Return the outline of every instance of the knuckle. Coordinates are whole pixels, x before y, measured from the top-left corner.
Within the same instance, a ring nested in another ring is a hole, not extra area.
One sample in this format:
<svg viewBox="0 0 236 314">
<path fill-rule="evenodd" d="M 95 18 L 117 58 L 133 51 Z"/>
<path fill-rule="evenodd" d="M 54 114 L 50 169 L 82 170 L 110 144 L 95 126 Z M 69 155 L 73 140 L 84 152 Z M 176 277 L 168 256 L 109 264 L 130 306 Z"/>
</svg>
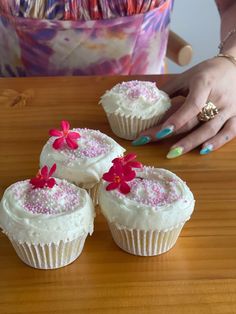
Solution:
<svg viewBox="0 0 236 314">
<path fill-rule="evenodd" d="M 184 151 L 186 152 L 191 151 L 195 146 L 196 148 L 196 137 L 194 136 L 186 136 L 188 137 L 184 140 L 183 141 L 181 144 L 182 144 L 182 147 L 184 147 Z"/>
<path fill-rule="evenodd" d="M 188 121 L 184 126 L 184 129 L 189 130 L 193 128 L 193 122 L 192 121 Z"/>
<path fill-rule="evenodd" d="M 234 135 L 236 135 L 236 117 L 234 118 L 233 118 L 228 121 L 226 131 L 227 131 L 233 134 Z"/>
<path fill-rule="evenodd" d="M 227 121 L 228 117 L 228 115 L 224 112 L 220 112 L 218 115 L 217 119 L 219 120 L 219 123 L 223 125 Z"/>
<path fill-rule="evenodd" d="M 215 123 L 209 123 L 208 127 L 208 131 L 210 135 L 211 136 L 215 136 L 218 132 L 219 129 Z"/>
<path fill-rule="evenodd" d="M 227 103 L 227 99 L 224 94 L 220 94 L 218 95 L 214 95 L 214 97 L 212 97 L 214 99 L 211 99 L 211 96 L 210 99 L 210 100 L 217 104 L 222 105 L 226 103 Z"/>
<path fill-rule="evenodd" d="M 188 102 L 188 107 L 189 107 L 188 109 L 189 115 L 193 117 L 198 115 L 202 109 L 203 105 L 200 103 L 199 102 L 196 98 L 197 97 L 191 97 L 191 100 L 189 97 Z M 186 122 L 188 122 L 187 120 Z"/>
<path fill-rule="evenodd" d="M 222 102 L 220 103 L 224 110 L 225 114 L 228 118 L 228 119 L 232 117 L 236 114 L 236 107 L 232 100 L 228 98 L 224 97 L 222 100 Z"/>
<path fill-rule="evenodd" d="M 197 74 L 196 74 L 192 80 L 191 84 L 196 84 L 196 83 L 200 84 L 204 87 L 208 87 L 212 86 L 212 82 L 214 81 L 214 77 L 211 74 L 207 73 L 209 74 L 203 73 L 199 73 Z"/>
<path fill-rule="evenodd" d="M 168 125 L 173 126 L 175 134 L 184 124 L 184 121 L 183 120 L 178 118 L 179 117 L 174 117 L 169 121 Z"/>
<path fill-rule="evenodd" d="M 197 114 L 196 115 L 200 112 L 202 108 L 202 104 L 199 104 L 196 99 L 193 99 L 192 102 L 192 110 L 193 114 Z"/>
<path fill-rule="evenodd" d="M 215 100 L 214 98 L 213 103 L 215 103 L 219 110 L 224 109 L 225 109 L 231 116 L 235 108 L 234 103 L 233 105 L 232 101 L 228 95 L 222 94 L 221 95 L 217 95 L 217 97 L 214 96 Z"/>
</svg>

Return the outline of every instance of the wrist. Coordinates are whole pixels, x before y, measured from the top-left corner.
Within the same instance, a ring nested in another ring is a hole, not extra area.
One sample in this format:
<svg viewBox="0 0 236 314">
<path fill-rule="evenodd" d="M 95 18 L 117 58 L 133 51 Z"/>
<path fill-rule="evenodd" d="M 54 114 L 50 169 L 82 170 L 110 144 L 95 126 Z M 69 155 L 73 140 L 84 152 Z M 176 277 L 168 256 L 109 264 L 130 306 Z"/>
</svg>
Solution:
<svg viewBox="0 0 236 314">
<path fill-rule="evenodd" d="M 236 46 L 235 46 L 231 48 L 226 48 L 221 51 L 220 53 L 233 56 L 234 57 L 236 57 Z"/>
<path fill-rule="evenodd" d="M 219 54 L 221 54 L 234 57 L 235 59 L 236 57 L 236 45 L 234 45 L 226 47 L 220 51 L 219 50 Z"/>
<path fill-rule="evenodd" d="M 236 57 L 236 42 L 234 43 L 230 43 L 232 44 L 225 45 L 225 47 L 223 47 L 223 49 L 218 52 L 220 53 L 230 55 Z"/>
<path fill-rule="evenodd" d="M 228 54 L 220 53 L 215 57 L 219 58 L 223 58 L 227 60 L 236 66 L 236 57 L 232 56 L 234 55 Z"/>
<path fill-rule="evenodd" d="M 219 53 L 234 55 L 236 56 L 236 27 L 232 29 L 231 29 L 222 40 L 218 47 L 219 49 Z"/>
</svg>

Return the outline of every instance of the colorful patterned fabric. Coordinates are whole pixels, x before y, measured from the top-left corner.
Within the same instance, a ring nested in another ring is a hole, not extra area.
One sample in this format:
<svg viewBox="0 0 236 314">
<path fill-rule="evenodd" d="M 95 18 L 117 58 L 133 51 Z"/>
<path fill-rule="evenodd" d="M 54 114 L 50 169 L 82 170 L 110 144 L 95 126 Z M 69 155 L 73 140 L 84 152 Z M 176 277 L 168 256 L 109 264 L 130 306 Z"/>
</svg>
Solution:
<svg viewBox="0 0 236 314">
<path fill-rule="evenodd" d="M 30 18 L 60 19 L 69 20 L 91 20 L 115 18 L 119 16 L 128 16 L 136 14 L 145 13 L 157 7 L 165 1 L 162 0 L 0 0 L 4 5 L 6 11 L 10 12 L 14 16 Z"/>
<path fill-rule="evenodd" d="M 123 16 L 110 19 L 103 19 L 82 21 L 78 20 L 60 20 L 60 15 L 63 11 L 59 1 L 50 1 L 55 11 L 49 10 L 46 18 L 39 19 L 27 18 L 13 14 L 22 1 L 16 1 L 10 0 L 11 5 L 10 12 L 2 6 L 0 10 L 0 76 L 29 76 L 78 75 L 153 74 L 161 73 L 163 68 L 163 60 L 165 55 L 172 4 L 173 0 L 162 1 L 158 7 L 147 12 L 128 16 Z M 50 20 L 50 14 L 53 14 L 54 18 Z M 34 2 L 23 0 L 24 3 Z"/>
</svg>

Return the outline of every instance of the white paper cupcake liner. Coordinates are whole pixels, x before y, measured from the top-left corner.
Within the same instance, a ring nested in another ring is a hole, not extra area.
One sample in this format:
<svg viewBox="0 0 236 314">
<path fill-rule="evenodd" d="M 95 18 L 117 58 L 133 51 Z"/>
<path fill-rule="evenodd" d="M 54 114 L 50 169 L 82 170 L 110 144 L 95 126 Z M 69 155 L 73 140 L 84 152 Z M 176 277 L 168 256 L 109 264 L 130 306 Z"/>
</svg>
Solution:
<svg viewBox="0 0 236 314">
<path fill-rule="evenodd" d="M 92 200 L 95 207 L 98 203 L 98 195 L 99 183 L 97 184 L 93 187 L 89 189 L 86 189 L 86 190 L 92 199 Z"/>
<path fill-rule="evenodd" d="M 79 183 L 75 183 L 74 181 L 74 184 L 81 188 L 86 190 L 90 196 L 95 207 L 98 203 L 98 195 L 99 183 L 95 184 L 92 188 L 87 188 L 85 184 Z"/>
<path fill-rule="evenodd" d="M 81 253 L 84 246 L 85 241 L 87 234 L 68 242 L 61 241 L 57 244 L 53 243 L 49 244 L 40 244 L 20 243 L 13 238 L 9 238 L 17 254 L 22 261 L 28 265 L 35 268 L 40 269 L 54 269 L 62 267 L 67 265 L 71 263 L 78 258 Z"/>
<path fill-rule="evenodd" d="M 120 226 L 114 223 L 108 223 L 114 240 L 117 245 L 122 249 L 127 252 L 131 254 L 142 256 L 153 256 L 161 254 L 166 252 L 172 248 L 175 244 L 182 229 L 184 223 L 181 224 L 172 229 L 163 231 L 153 230 L 148 231 L 135 229 L 128 229 L 122 226 Z"/>
<path fill-rule="evenodd" d="M 111 128 L 114 134 L 121 138 L 129 140 L 133 140 L 143 131 L 159 123 L 163 117 L 164 113 L 162 114 L 148 119 L 138 118 L 134 116 L 127 117 L 127 116 L 120 114 L 111 113 L 107 113 L 107 117 Z"/>
</svg>

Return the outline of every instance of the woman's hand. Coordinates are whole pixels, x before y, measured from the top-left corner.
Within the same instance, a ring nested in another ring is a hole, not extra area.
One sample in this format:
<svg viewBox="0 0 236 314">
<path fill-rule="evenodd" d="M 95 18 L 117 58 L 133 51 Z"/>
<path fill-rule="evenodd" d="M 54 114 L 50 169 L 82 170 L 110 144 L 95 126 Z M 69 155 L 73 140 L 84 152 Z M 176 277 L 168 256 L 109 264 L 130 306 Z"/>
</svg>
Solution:
<svg viewBox="0 0 236 314">
<path fill-rule="evenodd" d="M 142 132 L 137 140 L 133 141 L 132 145 L 139 145 L 141 137 L 145 137 L 145 142 L 161 140 L 166 137 L 185 132 L 189 133 L 172 146 L 166 158 L 174 158 L 188 152 L 202 144 L 200 154 L 206 154 L 219 148 L 231 140 L 236 136 L 236 67 L 231 61 L 224 58 L 217 57 L 201 63 L 168 82 L 162 89 L 168 93 L 171 98 L 180 95 L 186 96 L 184 103 L 180 106 L 178 110 L 169 116 L 166 121 L 162 124 Z M 217 108 L 219 112 L 213 119 L 207 122 L 199 122 L 197 116 L 202 109 L 210 100 Z"/>
</svg>

